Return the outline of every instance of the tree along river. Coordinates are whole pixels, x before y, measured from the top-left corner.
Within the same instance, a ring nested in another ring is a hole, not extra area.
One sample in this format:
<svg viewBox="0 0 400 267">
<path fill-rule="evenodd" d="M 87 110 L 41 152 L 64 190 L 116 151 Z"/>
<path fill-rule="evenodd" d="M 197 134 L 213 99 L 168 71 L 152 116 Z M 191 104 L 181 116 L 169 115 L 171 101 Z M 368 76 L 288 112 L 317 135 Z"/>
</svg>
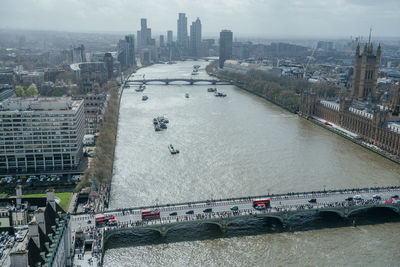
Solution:
<svg viewBox="0 0 400 267">
<path fill-rule="evenodd" d="M 262 99 L 232 86 L 188 85 L 182 83 L 167 85 L 155 84 L 147 86 L 145 92 L 135 92 L 136 85 L 124 91 L 121 104 L 110 208 L 118 208 L 244 196 L 272 193 L 311 191 L 315 190 L 400 185 L 400 166 L 350 142 Z M 256 219 L 234 224 L 235 231 L 229 231 L 225 237 L 213 225 L 202 225 L 179 228 L 168 232 L 166 243 L 154 244 L 161 241 L 155 232 L 125 234 L 111 239 L 107 244 L 103 266 L 214 266 L 341 265 L 370 265 L 391 266 L 399 263 L 400 223 L 388 223 L 355 227 L 334 228 L 286 233 L 279 233 L 279 224 Z M 171 65 L 155 65 L 141 69 L 135 74 L 135 78 L 162 78 L 191 77 L 193 65 L 201 65 L 199 73 L 193 78 L 209 78 L 204 69 L 208 62 L 186 61 Z M 293 219 L 291 223 L 301 230 L 326 226 L 334 227 L 345 225 L 339 218 L 310 214 Z M 170 121 L 166 130 L 155 132 L 152 121 L 154 117 L 165 115 Z M 224 99 L 207 92 L 207 87 L 215 87 L 228 95 Z M 180 150 L 180 154 L 170 155 L 168 148 L 170 143 Z M 364 213 L 365 220 L 373 220 L 373 216 L 378 215 L 385 219 L 387 214 L 374 214 Z M 142 94 L 150 98 L 142 102 Z"/>
</svg>

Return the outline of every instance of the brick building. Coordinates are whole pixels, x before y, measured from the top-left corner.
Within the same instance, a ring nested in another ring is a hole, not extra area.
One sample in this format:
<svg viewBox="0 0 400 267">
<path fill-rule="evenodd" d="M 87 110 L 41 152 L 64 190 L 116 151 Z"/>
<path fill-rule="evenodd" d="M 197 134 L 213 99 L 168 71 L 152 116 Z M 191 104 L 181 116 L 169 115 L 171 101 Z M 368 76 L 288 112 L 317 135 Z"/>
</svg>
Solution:
<svg viewBox="0 0 400 267">
<path fill-rule="evenodd" d="M 357 46 L 354 65 L 354 71 L 352 89 L 350 97 L 346 97 L 344 93 L 339 97 L 339 101 L 336 102 L 320 99 L 313 93 L 307 92 L 303 92 L 301 96 L 300 110 L 300 114 L 309 117 L 316 117 L 327 121 L 355 134 L 362 140 L 377 146 L 395 155 L 400 156 L 400 124 L 396 123 L 400 121 L 399 114 L 400 106 L 400 85 L 393 90 L 392 99 L 389 105 L 376 104 L 376 86 L 378 74 L 381 51 L 380 45 L 377 49 L 376 55 L 373 54 L 373 48 L 371 42 L 365 46 L 363 54 L 360 55 L 360 45 Z"/>
</svg>

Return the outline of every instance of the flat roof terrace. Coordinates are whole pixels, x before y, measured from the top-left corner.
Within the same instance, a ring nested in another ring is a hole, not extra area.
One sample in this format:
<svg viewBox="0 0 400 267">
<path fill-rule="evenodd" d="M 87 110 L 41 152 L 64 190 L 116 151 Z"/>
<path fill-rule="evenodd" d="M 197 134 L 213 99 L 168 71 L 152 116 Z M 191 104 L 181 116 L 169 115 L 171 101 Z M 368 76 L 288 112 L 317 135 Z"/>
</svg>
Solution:
<svg viewBox="0 0 400 267">
<path fill-rule="evenodd" d="M 4 101 L 0 103 L 0 111 L 74 111 L 79 108 L 80 104 L 84 101 L 81 99 L 77 99 L 73 100 L 69 97 L 52 97 L 44 98 L 34 97 L 32 98 L 11 98 Z"/>
</svg>

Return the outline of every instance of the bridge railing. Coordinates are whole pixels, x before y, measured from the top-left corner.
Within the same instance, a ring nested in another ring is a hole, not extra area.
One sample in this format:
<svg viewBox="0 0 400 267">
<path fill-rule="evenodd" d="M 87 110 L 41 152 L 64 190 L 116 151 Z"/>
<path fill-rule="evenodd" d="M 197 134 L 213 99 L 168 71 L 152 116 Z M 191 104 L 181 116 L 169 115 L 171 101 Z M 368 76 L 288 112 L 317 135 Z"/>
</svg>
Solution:
<svg viewBox="0 0 400 267">
<path fill-rule="evenodd" d="M 251 201 L 252 199 L 263 198 L 270 198 L 274 200 L 293 198 L 308 198 L 312 197 L 325 196 L 331 194 L 359 194 L 364 192 L 367 193 L 372 191 L 377 192 L 400 190 L 400 186 L 390 186 L 386 187 L 372 187 L 360 188 L 348 189 L 330 190 L 326 190 L 306 192 L 292 192 L 277 194 L 272 194 L 262 195 L 243 197 L 223 198 L 217 199 L 204 200 L 169 204 L 153 205 L 148 205 L 131 208 L 122 208 L 107 210 L 103 213 L 114 212 L 119 212 L 123 210 L 129 211 L 134 210 L 140 210 L 156 208 L 174 207 L 181 206 L 186 206 L 194 204 L 203 204 L 216 202 L 239 201 L 244 200 Z M 88 213 L 80 212 L 82 213 L 74 213 L 75 215 L 86 214 Z"/>
</svg>

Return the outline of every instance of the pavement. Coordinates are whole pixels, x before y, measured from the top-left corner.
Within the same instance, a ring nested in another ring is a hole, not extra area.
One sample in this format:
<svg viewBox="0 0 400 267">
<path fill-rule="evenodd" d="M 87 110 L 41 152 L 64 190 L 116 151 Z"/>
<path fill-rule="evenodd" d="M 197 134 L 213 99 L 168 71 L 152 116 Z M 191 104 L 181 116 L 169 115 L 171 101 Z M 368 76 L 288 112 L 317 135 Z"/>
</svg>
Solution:
<svg viewBox="0 0 400 267">
<path fill-rule="evenodd" d="M 68 214 L 70 214 L 74 213 L 75 205 L 76 207 L 77 198 L 79 193 L 75 192 L 74 192 L 71 197 L 67 211 Z"/>
</svg>

